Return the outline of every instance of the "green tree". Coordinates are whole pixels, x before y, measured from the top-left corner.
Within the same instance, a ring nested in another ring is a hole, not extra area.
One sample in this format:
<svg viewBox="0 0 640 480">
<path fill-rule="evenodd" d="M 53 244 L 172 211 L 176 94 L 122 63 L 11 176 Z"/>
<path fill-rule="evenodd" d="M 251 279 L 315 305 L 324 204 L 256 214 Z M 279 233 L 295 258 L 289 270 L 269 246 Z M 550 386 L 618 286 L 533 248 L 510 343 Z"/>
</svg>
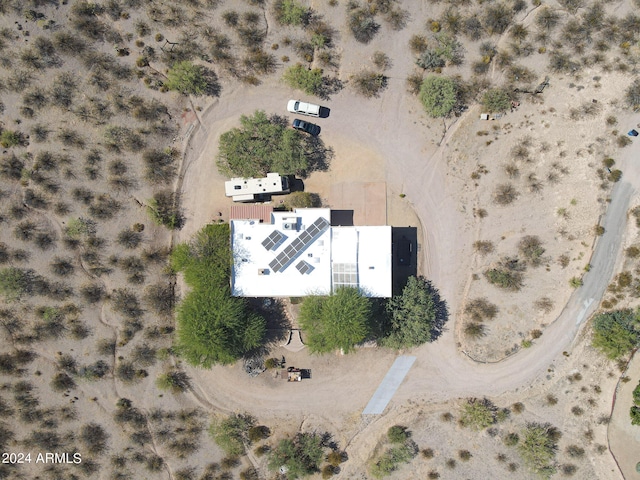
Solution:
<svg viewBox="0 0 640 480">
<path fill-rule="evenodd" d="M 413 347 L 431 341 L 438 311 L 436 300 L 437 294 L 430 282 L 422 277 L 410 276 L 401 294 L 392 298 L 387 304 L 387 310 L 390 316 L 391 329 L 389 335 L 384 340 L 385 345 L 396 349 Z"/>
<path fill-rule="evenodd" d="M 287 469 L 287 478 L 294 479 L 315 473 L 319 471 L 319 464 L 324 456 L 321 436 L 314 433 L 299 433 L 292 439 L 283 439 L 271 453 L 268 464 L 269 469 L 274 471 L 279 469 L 284 465 Z"/>
<path fill-rule="evenodd" d="M 245 299 L 231 296 L 229 281 L 231 258 L 229 234 L 230 230 L 227 224 L 207 225 L 198 233 L 190 244 L 177 246 L 172 254 L 171 263 L 175 271 L 184 271 L 185 282 L 192 288 L 177 308 L 177 329 L 176 350 L 191 365 L 208 367 L 216 363 L 228 364 L 234 362 L 247 352 L 259 346 L 264 336 L 265 330 L 264 319 L 250 310 L 247 305 Z"/>
<path fill-rule="evenodd" d="M 518 450 L 524 462 L 531 470 L 540 475 L 547 478 L 557 471 L 554 464 L 557 447 L 556 443 L 560 435 L 559 431 L 549 423 L 527 423 L 527 424 L 521 435 L 522 439 L 518 446 Z"/>
<path fill-rule="evenodd" d="M 634 403 L 639 406 L 640 406 L 640 381 L 639 383 L 635 388 L 632 394 Z"/>
<path fill-rule="evenodd" d="M 245 453 L 245 443 L 249 443 L 248 436 L 249 430 L 254 426 L 256 422 L 255 418 L 247 414 L 233 414 L 223 419 L 212 422 L 211 426 L 209 431 L 218 446 L 222 448 L 228 456 L 239 456 Z"/>
<path fill-rule="evenodd" d="M 631 424 L 634 425 L 640 425 L 640 406 L 633 406 L 630 408 L 630 412 Z"/>
<path fill-rule="evenodd" d="M 310 14 L 310 10 L 294 0 L 277 0 L 274 4 L 274 9 L 276 20 L 283 25 L 290 25 L 294 26 L 305 25 L 308 21 Z"/>
<path fill-rule="evenodd" d="M 292 193 L 285 197 L 284 201 L 286 208 L 292 210 L 296 208 L 309 208 L 320 207 L 322 202 L 318 194 L 300 191 Z"/>
<path fill-rule="evenodd" d="M 630 310 L 619 310 L 600 314 L 595 317 L 593 323 L 593 330 L 592 345 L 600 350 L 610 359 L 616 359 L 627 354 L 640 343 L 640 323 L 638 320 L 637 314 Z"/>
<path fill-rule="evenodd" d="M 241 127 L 233 129 L 222 134 L 220 138 L 217 162 L 219 170 L 224 174 L 229 176 L 254 177 L 263 176 L 270 172 L 276 172 L 282 175 L 294 174 L 303 175 L 310 167 L 308 156 L 313 154 L 317 142 L 287 127 L 283 118 L 275 116 L 268 117 L 264 111 L 257 111 L 251 116 L 240 116 Z"/>
<path fill-rule="evenodd" d="M 186 95 L 190 95 L 200 96 L 217 89 L 217 84 L 214 76 L 204 67 L 200 65 L 195 65 L 189 61 L 185 60 L 174 64 L 169 70 L 167 74 L 168 78 L 164 85 L 171 90 L 174 90 Z"/>
<path fill-rule="evenodd" d="M 456 104 L 458 95 L 456 83 L 451 78 L 431 75 L 425 78 L 420 89 L 420 99 L 428 114 L 434 118 L 443 117 L 449 114 Z"/>
<path fill-rule="evenodd" d="M 494 88 L 485 92 L 482 98 L 482 104 L 485 110 L 489 112 L 503 112 L 509 109 L 511 104 L 510 96 L 506 90 L 501 88 Z"/>
<path fill-rule="evenodd" d="M 323 85 L 323 70 L 318 68 L 310 69 L 299 63 L 288 68 L 283 75 L 283 80 L 291 87 L 301 90 L 310 95 L 316 95 L 320 92 Z"/>
<path fill-rule="evenodd" d="M 312 352 L 317 353 L 327 353 L 341 348 L 345 353 L 352 351 L 355 345 L 363 341 L 370 332 L 371 303 L 367 297 L 362 296 L 357 288 L 345 287 L 337 290 L 334 294 L 325 297 L 317 296 L 309 296 L 305 298 L 300 311 L 300 323 L 306 335 L 306 342 Z"/>
</svg>

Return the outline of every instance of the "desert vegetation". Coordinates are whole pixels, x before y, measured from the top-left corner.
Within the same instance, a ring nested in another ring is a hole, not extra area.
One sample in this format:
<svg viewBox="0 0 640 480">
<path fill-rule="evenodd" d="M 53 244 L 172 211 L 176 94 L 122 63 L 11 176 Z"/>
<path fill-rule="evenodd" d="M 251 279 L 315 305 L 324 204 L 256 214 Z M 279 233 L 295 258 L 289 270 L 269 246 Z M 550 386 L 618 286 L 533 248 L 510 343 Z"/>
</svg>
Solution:
<svg viewBox="0 0 640 480">
<path fill-rule="evenodd" d="M 265 333 L 264 319 L 250 310 L 244 299 L 231 296 L 229 281 L 232 259 L 230 249 L 230 230 L 227 224 L 213 224 L 205 227 L 188 243 L 177 246 L 171 254 L 171 267 L 178 272 L 183 272 L 185 281 L 193 288 L 182 300 L 177 309 L 177 336 L 176 349 L 190 364 L 206 367 L 216 363 L 233 363 L 250 350 L 260 345 Z"/>
</svg>

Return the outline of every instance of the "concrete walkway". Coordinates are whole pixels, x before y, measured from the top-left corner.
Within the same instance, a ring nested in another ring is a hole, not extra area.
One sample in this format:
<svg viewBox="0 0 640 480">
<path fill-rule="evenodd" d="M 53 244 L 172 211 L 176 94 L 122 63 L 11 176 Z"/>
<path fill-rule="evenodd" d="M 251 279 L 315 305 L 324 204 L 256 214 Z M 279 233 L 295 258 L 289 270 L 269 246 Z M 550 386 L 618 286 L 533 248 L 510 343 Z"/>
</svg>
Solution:
<svg viewBox="0 0 640 480">
<path fill-rule="evenodd" d="M 414 356 L 401 356 L 396 359 L 371 399 L 365 408 L 362 414 L 382 414 L 388 404 L 394 395 L 416 359 Z"/>
</svg>

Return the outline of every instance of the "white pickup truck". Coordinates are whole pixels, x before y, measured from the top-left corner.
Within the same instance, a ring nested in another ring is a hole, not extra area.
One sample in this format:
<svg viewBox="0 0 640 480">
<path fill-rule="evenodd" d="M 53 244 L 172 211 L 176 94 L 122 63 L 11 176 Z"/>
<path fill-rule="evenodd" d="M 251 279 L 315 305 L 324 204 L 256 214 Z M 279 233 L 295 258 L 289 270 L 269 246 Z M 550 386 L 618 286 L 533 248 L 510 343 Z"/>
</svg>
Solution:
<svg viewBox="0 0 640 480">
<path fill-rule="evenodd" d="M 299 114 L 317 117 L 321 116 L 320 115 L 320 106 L 314 104 L 302 102 L 298 100 L 289 100 L 287 107 L 289 112 Z"/>
</svg>

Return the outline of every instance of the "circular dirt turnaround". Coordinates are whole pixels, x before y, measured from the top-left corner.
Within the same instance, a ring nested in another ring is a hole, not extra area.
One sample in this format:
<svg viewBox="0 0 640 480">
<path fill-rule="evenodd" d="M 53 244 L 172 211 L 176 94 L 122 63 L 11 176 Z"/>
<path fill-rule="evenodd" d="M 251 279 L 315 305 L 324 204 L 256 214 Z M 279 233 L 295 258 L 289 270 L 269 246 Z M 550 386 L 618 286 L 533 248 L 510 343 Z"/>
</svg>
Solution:
<svg viewBox="0 0 640 480">
<path fill-rule="evenodd" d="M 472 236 L 464 228 L 462 209 L 453 195 L 444 156 L 448 137 L 437 147 L 442 131 L 440 123 L 424 117 L 416 100 L 404 93 L 404 86 L 399 79 L 392 79 L 389 89 L 379 99 L 365 100 L 344 91 L 328 102 L 318 102 L 332 109 L 330 118 L 317 120 L 322 127 L 322 137 L 329 147 L 335 141 L 336 157 L 335 168 L 326 173 L 331 183 L 373 174 L 375 168 L 368 169 L 361 162 L 381 163 L 389 191 L 406 195 L 403 201 L 412 206 L 420 220 L 423 239 L 418 251 L 424 274 L 439 288 L 452 313 L 445 332 L 437 341 L 414 350 L 417 360 L 393 399 L 391 406 L 410 400 L 429 402 L 467 396 L 496 396 L 525 386 L 529 389 L 553 361 L 572 343 L 579 328 L 576 320 L 581 314 L 585 294 L 593 297 L 597 306 L 599 286 L 592 282 L 574 294 L 559 319 L 550 326 L 535 346 L 496 364 L 477 364 L 458 352 L 453 327 L 454 317 L 462 291 L 470 257 Z M 386 350 L 366 349 L 344 357 L 310 356 L 306 350 L 291 355 L 276 349 L 273 356 L 286 355 L 288 365 L 314 369 L 313 381 L 288 386 L 265 374 L 250 380 L 238 366 L 214 368 L 206 371 L 190 369 L 201 398 L 223 410 L 248 411 L 260 417 L 284 416 L 292 413 L 311 414 L 330 422 L 359 415 L 397 355 Z M 219 135 L 237 124 L 240 115 L 262 109 L 269 113 L 285 114 L 287 99 L 296 97 L 295 92 L 272 85 L 263 85 L 255 89 L 236 88 L 214 103 L 202 116 L 202 127 L 196 130 L 188 149 L 182 194 L 188 221 L 180 236 L 183 241 L 208 222 L 212 221 L 228 202 L 222 196 L 223 179 L 214 167 Z M 629 187 L 623 185 L 612 193 L 612 202 L 604 219 L 607 233 L 602 238 L 608 245 L 594 261 L 606 285 L 620 248 L 618 235 L 629 200 Z M 372 177 L 360 180 L 380 180 Z M 310 188 L 315 180 L 309 179 Z"/>
<path fill-rule="evenodd" d="M 403 83 L 399 80 L 380 99 L 366 100 L 344 92 L 327 101 L 317 102 L 331 109 L 329 118 L 315 120 L 322 128 L 322 139 L 335 153 L 329 172 L 314 172 L 305 182 L 305 189 L 326 199 L 333 184 L 353 182 L 387 182 L 387 222 L 392 225 L 418 227 L 421 241 L 418 252 L 421 269 L 440 289 L 451 306 L 455 301 L 455 289 L 462 277 L 456 253 L 464 237 L 459 233 L 463 221 L 454 207 L 453 197 L 447 195 L 445 164 L 433 143 L 418 104 L 413 97 L 407 97 Z M 214 367 L 211 371 L 192 370 L 192 375 L 209 402 L 223 409 L 244 409 L 259 415 L 293 411 L 348 415 L 362 410 L 395 358 L 393 352 L 367 349 L 345 357 L 311 357 L 305 350 L 294 355 L 275 350 L 274 355 L 286 355 L 288 364 L 295 360 L 297 366 L 314 369 L 314 381 L 293 386 L 279 383 L 265 375 L 252 379 L 241 373 L 241 367 Z M 204 225 L 219 218 L 226 218 L 230 201 L 224 197 L 224 178 L 218 173 L 215 162 L 220 134 L 238 125 L 240 114 L 251 114 L 258 109 L 281 115 L 285 115 L 288 98 L 298 98 L 295 92 L 272 85 L 264 85 L 258 88 L 237 87 L 206 109 L 192 135 L 186 153 L 182 194 L 187 221 L 177 240 L 184 241 Z M 435 251 L 443 252 L 437 256 L 428 254 Z"/>
</svg>

